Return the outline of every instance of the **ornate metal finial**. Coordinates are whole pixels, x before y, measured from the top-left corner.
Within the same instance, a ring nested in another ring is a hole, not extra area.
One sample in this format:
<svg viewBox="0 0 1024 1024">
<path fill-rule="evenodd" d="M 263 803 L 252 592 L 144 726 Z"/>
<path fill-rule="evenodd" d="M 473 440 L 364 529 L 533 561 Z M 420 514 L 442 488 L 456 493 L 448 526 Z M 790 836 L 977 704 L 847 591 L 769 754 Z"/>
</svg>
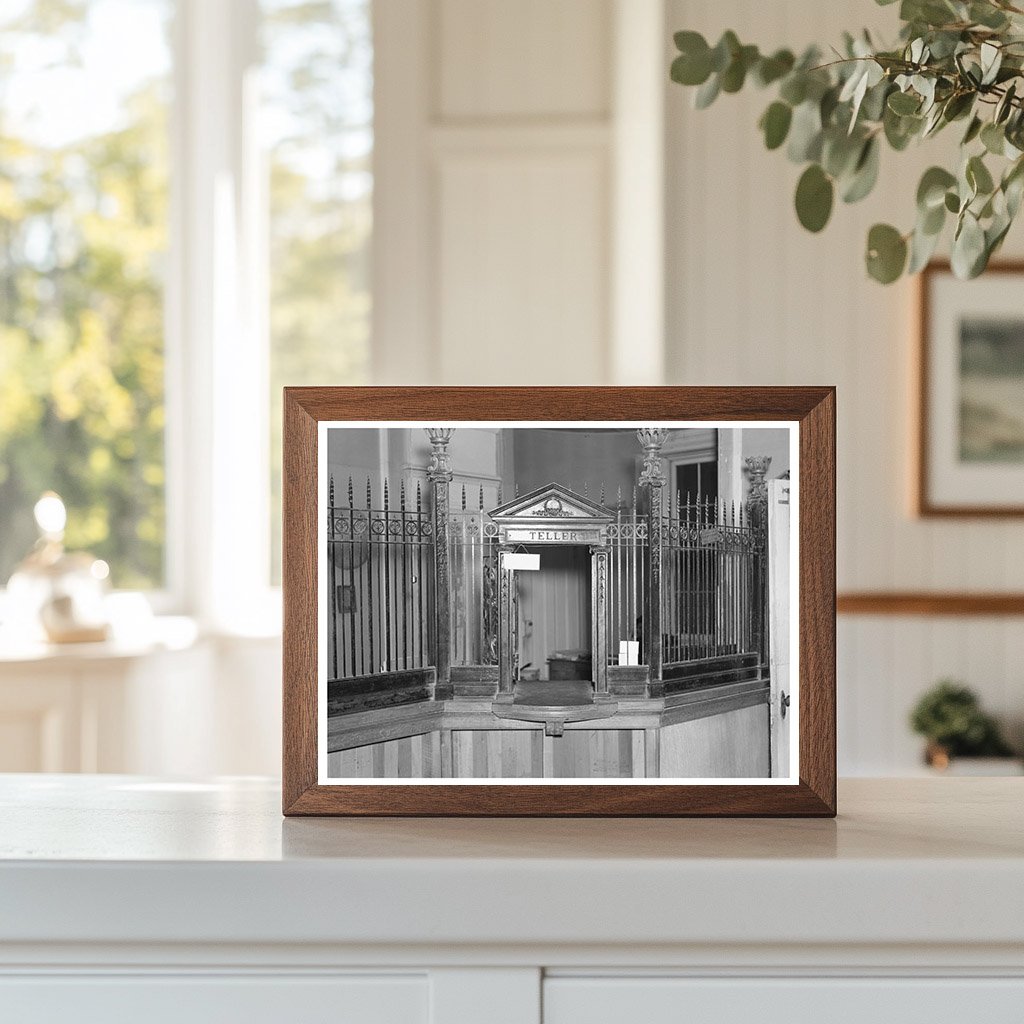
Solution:
<svg viewBox="0 0 1024 1024">
<path fill-rule="evenodd" d="M 767 506 L 768 498 L 765 478 L 773 458 L 768 455 L 746 456 L 744 460 L 749 478 L 748 504 L 753 507 L 763 508 Z"/>
<path fill-rule="evenodd" d="M 425 428 L 425 432 L 431 445 L 431 458 L 428 468 L 428 476 L 432 481 L 445 482 L 452 480 L 450 456 L 448 449 L 455 428 Z"/>
<path fill-rule="evenodd" d="M 640 475 L 640 483 L 654 487 L 661 487 L 665 482 L 660 455 L 661 450 L 668 436 L 668 430 L 664 428 L 638 428 L 637 433 L 637 438 L 644 452 L 644 458 L 642 471 Z"/>
</svg>

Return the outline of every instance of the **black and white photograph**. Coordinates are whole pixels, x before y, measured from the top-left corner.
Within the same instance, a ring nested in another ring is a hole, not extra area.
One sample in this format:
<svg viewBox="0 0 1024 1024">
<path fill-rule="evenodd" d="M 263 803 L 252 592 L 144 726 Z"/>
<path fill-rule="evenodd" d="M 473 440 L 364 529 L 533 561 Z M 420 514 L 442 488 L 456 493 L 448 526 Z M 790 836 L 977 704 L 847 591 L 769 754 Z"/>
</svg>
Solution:
<svg viewBox="0 0 1024 1024">
<path fill-rule="evenodd" d="M 490 781 L 794 782 L 797 744 L 796 589 L 796 428 L 786 423 L 594 424 L 593 423 L 321 424 L 319 604 L 320 783 Z"/>
</svg>

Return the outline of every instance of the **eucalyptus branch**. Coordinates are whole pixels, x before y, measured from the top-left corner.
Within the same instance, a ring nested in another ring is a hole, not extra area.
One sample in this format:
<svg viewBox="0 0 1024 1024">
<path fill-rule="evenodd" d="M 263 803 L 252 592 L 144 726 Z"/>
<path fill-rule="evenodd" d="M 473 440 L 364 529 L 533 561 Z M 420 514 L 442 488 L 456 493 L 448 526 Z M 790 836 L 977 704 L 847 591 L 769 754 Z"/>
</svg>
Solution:
<svg viewBox="0 0 1024 1024">
<path fill-rule="evenodd" d="M 784 147 L 790 160 L 804 166 L 794 194 L 799 223 L 812 232 L 823 230 L 831 216 L 837 194 L 847 204 L 865 199 L 877 183 L 883 142 L 898 152 L 960 120 L 964 125 L 960 162 L 956 168 L 930 167 L 922 177 L 917 190 L 914 227 L 906 232 L 878 223 L 869 231 L 866 258 L 867 273 L 884 284 L 923 268 L 932 257 L 948 220 L 954 220 L 952 266 L 961 278 L 979 275 L 1002 243 L 1024 199 L 1024 26 L 1012 19 L 1024 11 L 1009 0 L 990 0 L 989 5 L 963 0 L 902 0 L 899 10 L 902 24 L 896 49 L 875 48 L 866 32 L 859 40 L 847 34 L 842 49 L 831 48 L 837 59 L 823 62 L 816 47 L 797 58 L 789 49 L 766 54 L 726 31 L 713 47 L 699 33 L 684 31 L 674 36 L 679 53 L 672 65 L 671 78 L 683 85 L 696 87 L 696 106 L 706 108 L 722 93 L 738 92 L 750 81 L 777 93 L 758 122 L 768 150 Z"/>
</svg>

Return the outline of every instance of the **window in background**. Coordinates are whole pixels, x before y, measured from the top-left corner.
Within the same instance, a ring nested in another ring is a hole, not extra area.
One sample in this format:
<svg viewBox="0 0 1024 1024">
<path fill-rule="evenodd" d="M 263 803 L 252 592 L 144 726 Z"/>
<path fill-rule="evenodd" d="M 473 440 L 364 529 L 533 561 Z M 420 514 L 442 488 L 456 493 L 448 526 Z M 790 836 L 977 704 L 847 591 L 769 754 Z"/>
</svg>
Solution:
<svg viewBox="0 0 1024 1024">
<path fill-rule="evenodd" d="M 718 498 L 718 460 L 713 458 L 701 461 L 676 465 L 676 494 L 672 496 L 673 500 L 715 502 Z"/>
<path fill-rule="evenodd" d="M 269 364 L 271 444 L 271 549 L 273 582 L 279 582 L 281 481 L 281 387 L 288 385 L 365 383 L 368 373 L 371 300 L 370 253 L 372 204 L 373 61 L 370 0 L 263 0 L 262 42 L 264 51 L 262 127 L 269 160 Z"/>
<path fill-rule="evenodd" d="M 116 587 L 157 588 L 164 582 L 164 348 L 162 271 L 167 245 L 168 129 L 172 62 L 170 40 L 171 0 L 81 0 L 76 4 L 41 0 L 6 0 L 0 13 L 0 587 L 35 539 L 32 507 L 44 489 L 57 490 L 68 504 L 67 546 L 89 550 L 109 563 Z"/>
</svg>

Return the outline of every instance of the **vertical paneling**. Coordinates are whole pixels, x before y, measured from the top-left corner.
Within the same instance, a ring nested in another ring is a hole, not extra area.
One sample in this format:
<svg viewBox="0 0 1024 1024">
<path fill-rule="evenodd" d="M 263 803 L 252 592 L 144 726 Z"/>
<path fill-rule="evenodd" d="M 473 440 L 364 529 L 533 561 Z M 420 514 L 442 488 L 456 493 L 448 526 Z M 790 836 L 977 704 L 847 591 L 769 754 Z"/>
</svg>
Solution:
<svg viewBox="0 0 1024 1024">
<path fill-rule="evenodd" d="M 439 300 L 440 372 L 445 384 L 526 383 L 601 383 L 606 376 L 602 342 L 608 330 L 606 251 L 608 194 L 606 152 L 588 142 L 581 150 L 556 150 L 479 152 L 470 136 L 471 150 L 441 153 L 439 173 Z M 478 141 L 485 150 L 495 141 L 490 137 Z"/>
<path fill-rule="evenodd" d="M 426 43 L 431 51 L 431 154 L 433 255 L 430 272 L 435 298 L 436 378 L 446 384 L 523 383 L 601 383 L 607 379 L 610 320 L 610 241 L 613 207 L 611 183 L 612 3 L 606 0 L 428 0 L 435 27 Z"/>
<path fill-rule="evenodd" d="M 634 770 L 631 731 L 608 729 L 583 729 L 567 731 L 553 741 L 553 778 L 628 778 L 633 776 Z"/>
<path fill-rule="evenodd" d="M 660 774 L 662 778 L 764 778 L 770 775 L 768 740 L 769 734 L 767 705 L 762 704 L 667 727 L 660 729 Z"/>
<path fill-rule="evenodd" d="M 339 751 L 328 754 L 328 776 L 333 779 L 358 778 L 434 778 L 440 777 L 440 733 L 432 732 Z"/>
<path fill-rule="evenodd" d="M 458 778 L 525 778 L 541 776 L 543 730 L 538 728 L 518 730 L 452 730 L 454 776 Z"/>
<path fill-rule="evenodd" d="M 606 115 L 609 105 L 610 3 L 606 0 L 454 0 L 439 0 L 437 36 L 440 116 L 445 120 Z"/>
<path fill-rule="evenodd" d="M 854 207 L 838 203 L 829 227 L 817 237 L 803 231 L 795 219 L 791 197 L 800 170 L 780 152 L 765 152 L 755 125 L 771 94 L 749 87 L 737 96 L 721 96 L 708 111 L 692 109 L 692 91 L 666 85 L 666 361 L 668 382 L 692 384 L 835 384 L 838 388 L 838 554 L 840 590 L 1018 590 L 1024 587 L 1024 529 L 1020 522 L 921 521 L 909 513 L 912 434 L 914 284 L 907 280 L 886 289 L 867 279 L 862 262 L 864 238 L 871 223 L 885 220 L 909 229 L 917 180 L 927 165 L 947 161 L 958 136 L 940 137 L 900 154 L 883 152 L 882 187 Z M 1006 723 L 1011 734 L 1024 732 L 1024 623 L 1019 619 L 938 620 L 843 618 L 839 627 L 839 767 L 846 774 L 901 774 L 919 770 L 919 743 L 906 726 L 907 714 L 921 692 L 944 675 L 965 680 Z M 837 42 L 843 29 L 872 28 L 878 40 L 895 37 L 896 11 L 855 0 L 781 0 L 773 4 L 667 0 L 668 31 L 693 27 L 715 41 L 726 27 L 765 48 Z M 1007 238 L 1006 255 L 1024 253 L 1024 237 L 1019 227 Z"/>
</svg>

